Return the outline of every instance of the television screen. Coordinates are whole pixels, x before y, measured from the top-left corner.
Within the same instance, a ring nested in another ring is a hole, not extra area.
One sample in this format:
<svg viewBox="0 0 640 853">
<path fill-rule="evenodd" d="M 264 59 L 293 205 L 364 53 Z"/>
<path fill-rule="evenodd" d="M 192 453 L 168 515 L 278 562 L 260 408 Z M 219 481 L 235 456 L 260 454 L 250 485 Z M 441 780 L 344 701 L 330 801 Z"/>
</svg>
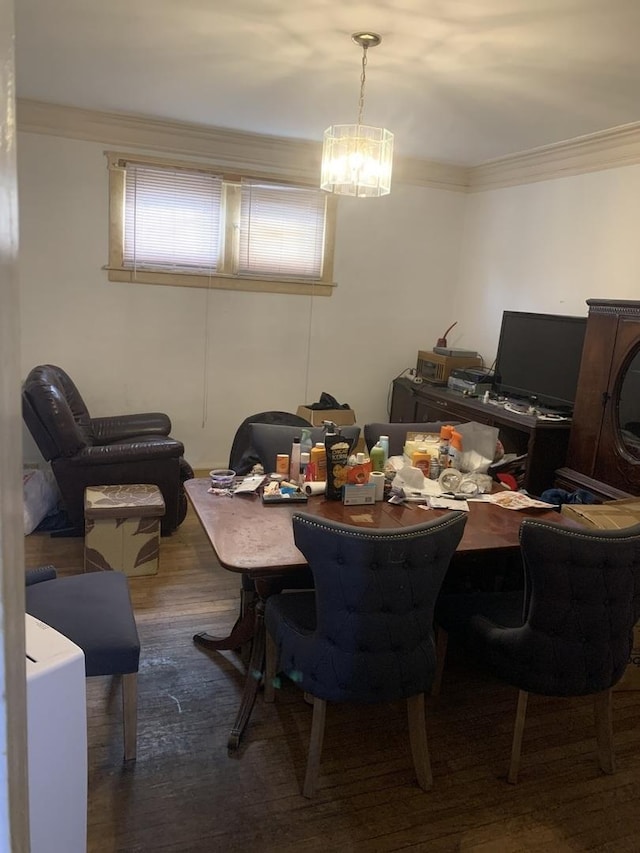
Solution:
<svg viewBox="0 0 640 853">
<path fill-rule="evenodd" d="M 495 367 L 495 388 L 501 395 L 524 398 L 541 406 L 559 410 L 571 410 L 574 404 L 586 326 L 586 317 L 581 317 L 509 311 L 504 310 Z"/>
</svg>

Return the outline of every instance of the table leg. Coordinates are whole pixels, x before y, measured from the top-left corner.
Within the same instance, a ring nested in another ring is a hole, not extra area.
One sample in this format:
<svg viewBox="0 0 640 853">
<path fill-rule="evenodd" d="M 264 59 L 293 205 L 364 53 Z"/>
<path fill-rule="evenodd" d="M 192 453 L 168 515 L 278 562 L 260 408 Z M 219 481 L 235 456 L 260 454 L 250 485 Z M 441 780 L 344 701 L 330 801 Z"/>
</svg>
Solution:
<svg viewBox="0 0 640 853">
<path fill-rule="evenodd" d="M 255 605 L 250 603 L 236 621 L 229 635 L 225 637 L 217 637 L 206 632 L 199 632 L 193 636 L 193 642 L 198 646 L 210 650 L 231 650 L 236 649 L 253 639 L 255 632 Z"/>
<path fill-rule="evenodd" d="M 264 600 L 259 599 L 255 606 L 255 629 L 249 663 L 240 707 L 234 724 L 231 730 L 228 741 L 228 750 L 230 754 L 234 753 L 238 748 L 242 734 L 249 720 L 262 679 L 265 649 Z"/>
</svg>

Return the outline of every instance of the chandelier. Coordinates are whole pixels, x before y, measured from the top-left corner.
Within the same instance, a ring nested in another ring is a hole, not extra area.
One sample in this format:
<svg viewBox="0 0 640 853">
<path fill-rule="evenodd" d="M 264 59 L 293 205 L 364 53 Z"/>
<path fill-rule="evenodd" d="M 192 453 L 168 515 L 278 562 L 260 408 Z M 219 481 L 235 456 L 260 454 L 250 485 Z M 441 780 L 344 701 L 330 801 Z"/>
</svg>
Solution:
<svg viewBox="0 0 640 853">
<path fill-rule="evenodd" d="M 359 197 L 378 197 L 390 193 L 393 152 L 393 135 L 389 130 L 362 124 L 368 48 L 381 44 L 381 35 L 369 32 L 359 32 L 352 35 L 352 40 L 363 49 L 360 92 L 357 123 L 351 124 L 331 125 L 324 133 L 321 174 L 321 188 L 329 192 Z"/>
</svg>

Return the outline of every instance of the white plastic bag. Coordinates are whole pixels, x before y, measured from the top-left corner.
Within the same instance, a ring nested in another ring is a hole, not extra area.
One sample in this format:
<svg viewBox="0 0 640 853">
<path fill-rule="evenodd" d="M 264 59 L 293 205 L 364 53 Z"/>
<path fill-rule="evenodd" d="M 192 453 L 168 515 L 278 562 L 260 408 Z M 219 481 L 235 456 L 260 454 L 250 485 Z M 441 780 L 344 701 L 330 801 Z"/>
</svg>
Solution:
<svg viewBox="0 0 640 853">
<path fill-rule="evenodd" d="M 472 472 L 481 473 L 486 473 L 493 462 L 495 455 L 499 432 L 498 428 L 489 426 L 475 422 L 470 422 L 457 425 L 455 429 L 462 437 L 462 451 L 457 466 L 461 472 L 466 473 Z"/>
<path fill-rule="evenodd" d="M 23 499 L 24 531 L 26 535 L 32 533 L 46 516 L 56 509 L 59 498 L 59 492 L 52 472 L 48 469 L 23 469 Z"/>
</svg>

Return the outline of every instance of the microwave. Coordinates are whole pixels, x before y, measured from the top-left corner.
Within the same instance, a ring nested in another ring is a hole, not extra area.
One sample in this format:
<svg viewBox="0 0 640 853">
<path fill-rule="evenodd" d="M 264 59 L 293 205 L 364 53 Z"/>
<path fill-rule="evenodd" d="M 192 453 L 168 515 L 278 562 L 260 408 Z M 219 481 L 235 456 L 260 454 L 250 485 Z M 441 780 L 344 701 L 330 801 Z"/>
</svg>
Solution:
<svg viewBox="0 0 640 853">
<path fill-rule="evenodd" d="M 426 382 L 436 385 L 446 385 L 452 369 L 482 366 L 482 359 L 478 356 L 451 356 L 429 351 L 418 351 L 416 371 L 417 376 Z"/>
</svg>

